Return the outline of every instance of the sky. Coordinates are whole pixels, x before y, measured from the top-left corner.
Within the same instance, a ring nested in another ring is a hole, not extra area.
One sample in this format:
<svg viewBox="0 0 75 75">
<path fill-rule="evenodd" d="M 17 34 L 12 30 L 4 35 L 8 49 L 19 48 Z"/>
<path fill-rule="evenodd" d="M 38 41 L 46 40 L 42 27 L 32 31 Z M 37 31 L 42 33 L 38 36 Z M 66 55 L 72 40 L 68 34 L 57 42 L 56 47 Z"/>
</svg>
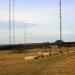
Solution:
<svg viewBox="0 0 75 75">
<path fill-rule="evenodd" d="M 30 43 L 47 42 L 53 42 L 59 39 L 60 39 L 60 34 L 59 30 L 60 32 L 59 16 L 59 0 L 15 0 L 15 43 Z M 65 41 L 75 41 L 75 20 L 74 22 L 75 18 L 75 0 L 61 0 L 62 4 L 62 40 Z M 0 0 L 0 44 L 9 44 L 9 0 Z M 11 0 L 11 43 L 13 43 L 13 15 L 12 17 L 13 13 L 13 0 Z M 25 34 L 26 32 L 26 36 Z"/>
</svg>

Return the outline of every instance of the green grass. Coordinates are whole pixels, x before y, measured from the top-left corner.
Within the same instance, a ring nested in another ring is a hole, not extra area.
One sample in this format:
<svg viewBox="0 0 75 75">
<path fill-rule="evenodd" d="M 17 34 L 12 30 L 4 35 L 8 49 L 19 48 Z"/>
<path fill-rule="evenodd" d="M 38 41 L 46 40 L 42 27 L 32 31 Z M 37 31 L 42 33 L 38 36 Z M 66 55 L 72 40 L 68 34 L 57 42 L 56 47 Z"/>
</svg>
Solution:
<svg viewBox="0 0 75 75">
<path fill-rule="evenodd" d="M 75 53 L 70 53 L 62 55 L 64 56 L 58 55 L 54 55 L 47 58 L 40 59 L 34 60 L 30 60 L 28 61 L 24 60 L 24 57 L 27 55 L 33 54 L 36 53 L 36 52 L 32 50 L 33 52 L 21 54 L 9 54 L 9 52 L 7 51 L 1 51 L 0 54 L 0 75 L 75 75 Z M 70 50 L 74 50 L 74 48 L 70 48 Z"/>
</svg>

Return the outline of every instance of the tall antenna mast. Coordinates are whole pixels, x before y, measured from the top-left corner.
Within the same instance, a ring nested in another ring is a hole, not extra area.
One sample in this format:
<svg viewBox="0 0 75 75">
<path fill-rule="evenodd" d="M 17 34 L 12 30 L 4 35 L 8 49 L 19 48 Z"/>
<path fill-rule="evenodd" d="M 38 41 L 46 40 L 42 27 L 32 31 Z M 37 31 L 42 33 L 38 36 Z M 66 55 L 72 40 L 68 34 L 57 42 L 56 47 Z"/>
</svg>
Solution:
<svg viewBox="0 0 75 75">
<path fill-rule="evenodd" d="M 62 40 L 62 21 L 61 10 L 61 0 L 59 0 L 60 10 L 59 8 L 60 16 L 60 40 Z"/>
<path fill-rule="evenodd" d="M 15 43 L 15 0 L 13 0 L 13 46 Z"/>
<path fill-rule="evenodd" d="M 11 0 L 9 0 L 9 48 L 11 44 Z"/>
<path fill-rule="evenodd" d="M 61 8 L 61 0 L 59 0 L 60 10 L 59 9 L 60 15 L 59 13 L 60 17 L 60 41 L 62 41 L 62 19 Z M 63 42 L 60 42 L 60 47 L 61 55 L 63 55 L 62 47 L 61 43 Z"/>
<path fill-rule="evenodd" d="M 24 48 L 26 51 L 26 23 L 25 25 L 24 36 L 24 44 L 25 44 Z"/>
</svg>

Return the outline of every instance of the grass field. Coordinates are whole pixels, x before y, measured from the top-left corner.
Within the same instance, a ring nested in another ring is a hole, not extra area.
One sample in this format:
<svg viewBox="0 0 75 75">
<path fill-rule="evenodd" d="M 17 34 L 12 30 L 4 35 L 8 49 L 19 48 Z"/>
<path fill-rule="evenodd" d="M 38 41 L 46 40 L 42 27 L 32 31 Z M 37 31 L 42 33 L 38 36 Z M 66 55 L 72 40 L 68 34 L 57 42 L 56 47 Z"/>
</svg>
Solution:
<svg viewBox="0 0 75 75">
<path fill-rule="evenodd" d="M 38 59 L 34 60 L 30 60 L 28 61 L 24 60 L 24 57 L 27 55 L 32 55 L 38 53 L 36 52 L 41 50 L 40 49 L 38 50 L 39 49 L 35 50 L 37 49 L 33 50 L 28 50 L 28 52 L 23 54 L 9 54 L 9 52 L 7 51 L 0 51 L 0 75 L 75 75 L 75 52 L 72 53 L 68 52 L 70 53 L 66 53 L 66 48 L 63 48 L 64 52 L 64 55 L 63 56 L 59 55 L 53 55 L 49 57 L 45 58 Z M 75 48 L 69 48 L 69 51 L 75 51 Z M 51 49 L 54 50 L 56 52 L 60 51 L 58 50 L 60 49 Z"/>
</svg>

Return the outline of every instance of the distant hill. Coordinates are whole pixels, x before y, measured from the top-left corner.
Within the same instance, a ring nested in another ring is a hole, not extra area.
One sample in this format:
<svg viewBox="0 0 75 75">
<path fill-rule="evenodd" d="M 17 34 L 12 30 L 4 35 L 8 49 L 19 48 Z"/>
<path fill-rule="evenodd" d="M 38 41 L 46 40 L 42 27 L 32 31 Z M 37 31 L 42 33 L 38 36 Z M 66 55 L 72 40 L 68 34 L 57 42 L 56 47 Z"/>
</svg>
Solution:
<svg viewBox="0 0 75 75">
<path fill-rule="evenodd" d="M 45 45 L 47 45 L 47 43 L 31 43 L 27 44 L 21 44 L 9 45 L 5 44 L 7 45 L 0 45 L 0 50 L 9 50 L 14 48 L 12 47 L 19 48 L 24 48 L 28 49 L 35 48 L 41 48 Z M 66 47 L 75 47 L 75 42 L 64 42 L 63 46 Z M 49 45 L 53 45 L 52 46 L 57 44 L 53 43 L 49 43 Z"/>
</svg>

